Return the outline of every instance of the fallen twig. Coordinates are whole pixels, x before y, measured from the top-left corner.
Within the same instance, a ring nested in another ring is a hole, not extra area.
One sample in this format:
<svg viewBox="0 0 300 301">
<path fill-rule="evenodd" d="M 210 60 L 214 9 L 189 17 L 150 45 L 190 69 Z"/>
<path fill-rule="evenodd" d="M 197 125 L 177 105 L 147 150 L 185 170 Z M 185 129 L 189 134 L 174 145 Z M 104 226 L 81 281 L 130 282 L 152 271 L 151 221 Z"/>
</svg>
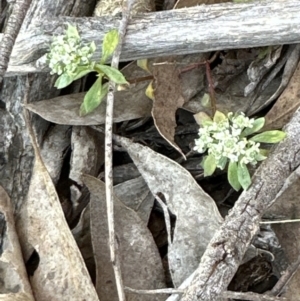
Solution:
<svg viewBox="0 0 300 301">
<path fill-rule="evenodd" d="M 119 258 L 117 250 L 116 237 L 114 226 L 114 211 L 113 188 L 112 155 L 112 141 L 113 119 L 114 94 L 116 85 L 113 81 L 109 81 L 109 90 L 107 96 L 106 116 L 105 127 L 105 181 L 106 193 L 107 215 L 108 221 L 109 241 L 110 255 L 114 271 L 119 300 L 120 301 L 126 301 L 120 266 Z M 130 14 L 130 11 L 133 1 L 127 0 L 127 7 L 123 5 L 123 15 L 119 29 L 119 37 L 120 39 L 112 58 L 111 67 L 118 69 L 119 59 L 120 58 L 123 40 L 125 36 Z"/>
<path fill-rule="evenodd" d="M 14 4 L 13 3 L 13 8 L 11 16 L 10 16 L 3 35 L 0 45 L 0 84 L 8 67 L 9 60 L 14 44 L 19 32 L 29 6 L 32 0 L 16 0 Z"/>
</svg>

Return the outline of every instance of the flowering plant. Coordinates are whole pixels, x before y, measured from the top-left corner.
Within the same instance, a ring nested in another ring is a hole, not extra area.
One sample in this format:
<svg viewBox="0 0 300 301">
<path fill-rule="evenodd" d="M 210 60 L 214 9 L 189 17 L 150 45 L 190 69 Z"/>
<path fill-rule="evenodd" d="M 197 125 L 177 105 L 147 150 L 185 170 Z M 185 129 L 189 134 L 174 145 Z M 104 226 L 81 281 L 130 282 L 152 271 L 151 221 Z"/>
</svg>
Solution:
<svg viewBox="0 0 300 301">
<path fill-rule="evenodd" d="M 59 76 L 54 85 L 59 89 L 66 87 L 74 81 L 86 75 L 91 72 L 97 72 L 97 76 L 98 78 L 86 94 L 80 109 L 80 114 L 85 115 L 96 109 L 108 92 L 108 83 L 101 84 L 104 77 L 118 84 L 128 84 L 122 73 L 118 70 L 109 66 L 104 65 L 107 60 L 112 54 L 118 44 L 119 38 L 118 32 L 114 30 L 109 31 L 104 37 L 102 48 L 102 57 L 99 63 L 91 60 L 96 48 L 95 42 L 87 43 L 83 42 L 76 28 L 68 23 L 68 28 L 67 28 L 64 36 L 59 36 L 55 37 L 50 47 L 50 51 L 47 55 L 47 62 L 51 70 L 51 74 L 58 74 Z"/>
<path fill-rule="evenodd" d="M 265 121 L 264 117 L 256 119 L 246 117 L 243 113 L 238 114 L 228 113 L 227 116 L 217 110 L 212 119 L 203 112 L 197 114 L 196 119 L 198 118 L 200 125 L 199 134 L 199 138 L 195 140 L 195 145 L 194 150 L 203 153 L 207 151 L 207 155 L 203 158 L 202 163 L 204 170 L 204 176 L 212 175 L 217 168 L 224 169 L 228 162 L 228 180 L 232 187 L 238 191 L 241 187 L 246 190 L 251 185 L 251 178 L 246 164 L 256 165 L 258 161 L 266 160 L 267 150 L 260 148 L 260 143 L 278 143 L 287 135 L 282 131 L 276 130 L 263 132 L 255 135 L 248 139 L 247 136 L 252 135 L 260 130 L 264 125 Z"/>
</svg>

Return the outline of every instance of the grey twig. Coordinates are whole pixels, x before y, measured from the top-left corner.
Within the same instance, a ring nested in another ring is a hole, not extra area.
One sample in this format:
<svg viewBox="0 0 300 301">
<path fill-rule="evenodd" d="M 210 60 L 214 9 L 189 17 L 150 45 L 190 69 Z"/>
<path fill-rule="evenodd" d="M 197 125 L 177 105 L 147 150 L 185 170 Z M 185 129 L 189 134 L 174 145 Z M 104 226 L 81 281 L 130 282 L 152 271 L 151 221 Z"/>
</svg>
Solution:
<svg viewBox="0 0 300 301">
<path fill-rule="evenodd" d="M 2 81 L 5 73 L 8 67 L 9 60 L 14 44 L 19 32 L 27 11 L 30 4 L 32 0 L 17 0 L 13 5 L 13 9 L 5 29 L 0 45 L 0 84 Z"/>
<path fill-rule="evenodd" d="M 112 141 L 113 119 L 114 95 L 116 84 L 110 80 L 109 85 L 109 89 L 107 97 L 106 117 L 105 126 L 105 178 L 106 194 L 107 214 L 108 220 L 109 242 L 110 254 L 115 276 L 117 290 L 118 292 L 119 301 L 125 301 L 125 295 L 120 266 L 119 258 L 116 245 L 116 238 L 114 226 L 114 210 L 112 164 Z M 119 29 L 119 37 L 120 39 L 112 58 L 111 66 L 117 69 L 119 64 L 123 40 L 125 36 L 130 14 L 131 5 L 133 1 L 127 1 L 127 7 L 123 6 L 123 15 Z"/>
</svg>

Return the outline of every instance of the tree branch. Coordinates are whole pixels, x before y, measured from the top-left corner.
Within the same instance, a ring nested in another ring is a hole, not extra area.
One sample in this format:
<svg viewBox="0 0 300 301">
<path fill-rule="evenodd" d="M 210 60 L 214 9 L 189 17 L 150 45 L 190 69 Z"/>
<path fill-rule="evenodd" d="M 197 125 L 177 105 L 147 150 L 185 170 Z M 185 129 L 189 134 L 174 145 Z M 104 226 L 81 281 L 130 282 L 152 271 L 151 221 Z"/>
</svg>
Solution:
<svg viewBox="0 0 300 301">
<path fill-rule="evenodd" d="M 220 50 L 296 43 L 300 43 L 300 21 L 299 14 L 300 0 L 267 0 L 236 4 L 230 3 L 216 4 L 208 6 L 204 5 L 195 7 L 144 14 L 135 17 L 130 20 L 122 49 L 121 62 L 143 58 L 204 52 Z M 7 76 L 24 73 L 42 71 L 46 64 L 41 63 L 37 66 L 37 60 L 47 52 L 53 34 L 62 34 L 65 28 L 65 22 L 76 24 L 83 39 L 90 41 L 95 41 L 96 45 L 101 45 L 105 33 L 113 28 L 118 28 L 120 21 L 119 17 L 77 18 L 64 17 L 59 19 L 41 20 L 37 27 L 19 36 L 11 57 L 9 68 Z M 98 46 L 95 59 L 100 58 L 100 50 Z"/>
<path fill-rule="evenodd" d="M 13 9 L 6 26 L 5 31 L 2 37 L 0 45 L 0 85 L 2 81 L 5 73 L 7 69 L 9 60 L 14 44 L 19 32 L 29 6 L 32 0 L 17 0 L 13 5 Z"/>
</svg>

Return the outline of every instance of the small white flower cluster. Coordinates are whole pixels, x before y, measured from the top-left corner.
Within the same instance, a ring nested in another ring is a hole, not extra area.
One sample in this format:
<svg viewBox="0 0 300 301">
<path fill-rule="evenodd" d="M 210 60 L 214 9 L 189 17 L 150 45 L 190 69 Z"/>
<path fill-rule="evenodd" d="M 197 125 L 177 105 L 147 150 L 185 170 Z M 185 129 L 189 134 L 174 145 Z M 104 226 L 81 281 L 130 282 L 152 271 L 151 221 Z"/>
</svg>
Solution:
<svg viewBox="0 0 300 301">
<path fill-rule="evenodd" d="M 214 156 L 218 168 L 224 169 L 225 166 L 228 160 L 234 162 L 239 162 L 245 165 L 249 163 L 255 165 L 259 156 L 259 148 L 260 144 L 240 136 L 242 132 L 245 128 L 253 128 L 254 119 L 250 119 L 242 113 L 235 116 L 230 112 L 225 119 L 219 122 L 209 121 L 205 121 L 204 126 L 199 129 L 199 138 L 195 140 L 195 145 L 194 149 L 200 153 L 202 153 L 208 150 L 208 154 Z"/>
<path fill-rule="evenodd" d="M 52 71 L 51 70 L 51 74 L 56 74 L 61 75 L 63 72 L 71 76 L 75 74 L 78 66 L 86 65 L 90 64 L 90 60 L 93 55 L 95 51 L 96 47 L 94 42 L 90 43 L 89 45 L 82 42 L 79 36 L 75 34 L 73 35 L 67 34 L 64 36 L 59 36 L 55 37 L 51 45 L 50 52 L 47 56 L 47 62 Z"/>
</svg>

